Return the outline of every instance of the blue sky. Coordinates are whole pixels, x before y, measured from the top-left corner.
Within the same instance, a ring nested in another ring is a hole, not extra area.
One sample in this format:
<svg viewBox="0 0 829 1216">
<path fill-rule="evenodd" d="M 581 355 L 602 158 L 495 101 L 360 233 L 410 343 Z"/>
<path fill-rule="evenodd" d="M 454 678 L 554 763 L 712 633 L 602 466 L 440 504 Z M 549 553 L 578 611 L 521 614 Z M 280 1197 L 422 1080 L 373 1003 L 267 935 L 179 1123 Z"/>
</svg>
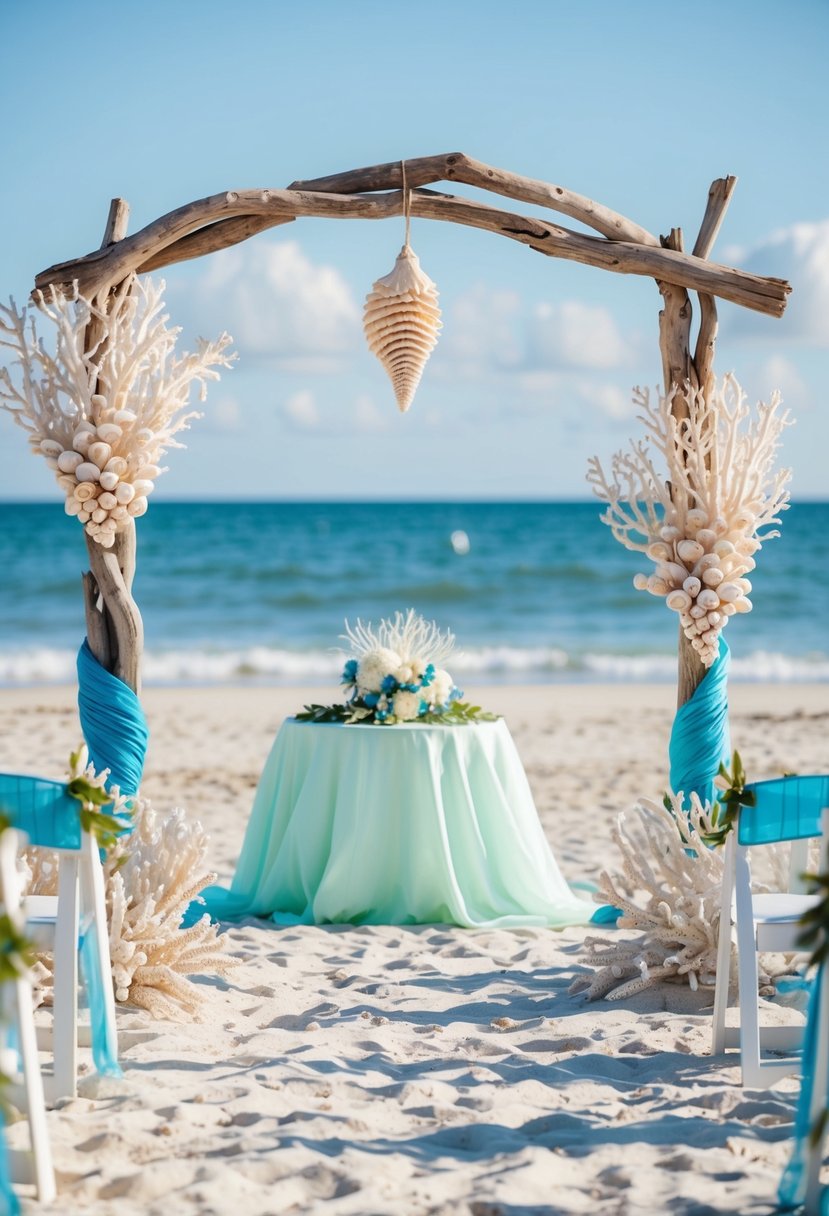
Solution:
<svg viewBox="0 0 829 1216">
<path fill-rule="evenodd" d="M 398 158 L 455 151 L 592 196 L 659 233 L 681 225 L 692 244 L 713 178 L 734 172 L 740 179 L 713 257 L 791 280 L 794 289 L 787 316 L 779 322 L 722 304 L 717 369 L 736 372 L 754 399 L 780 388 L 798 423 L 786 433 L 782 461 L 794 468 L 793 495 L 825 498 L 829 423 L 824 388 L 829 330 L 829 179 L 825 149 L 829 8 L 823 0 L 614 4 L 527 0 L 512 14 L 489 0 L 391 1 L 146 0 L 139 3 L 31 0 L 0 5 L 0 88 L 5 116 L 0 204 L 0 295 L 25 299 L 37 270 L 98 247 L 112 195 L 130 201 L 132 231 L 185 202 L 226 189 L 264 187 Z M 423 220 L 413 222 L 412 244 L 440 290 L 445 328 L 408 415 L 398 415 L 390 385 L 361 337 L 361 305 L 374 280 L 390 270 L 403 239 L 403 222 L 306 220 L 274 230 L 221 255 L 167 270 L 169 311 L 188 342 L 229 329 L 239 353 L 238 365 L 211 389 L 204 416 L 185 437 L 189 450 L 171 454 L 157 497 L 375 498 L 380 497 L 581 497 L 588 455 L 608 456 L 638 430 L 629 398 L 632 385 L 658 383 L 657 317 L 660 299 L 653 282 L 548 259 L 489 234 Z M 46 466 L 27 456 L 22 433 L 0 414 L 5 500 L 58 495 Z"/>
</svg>

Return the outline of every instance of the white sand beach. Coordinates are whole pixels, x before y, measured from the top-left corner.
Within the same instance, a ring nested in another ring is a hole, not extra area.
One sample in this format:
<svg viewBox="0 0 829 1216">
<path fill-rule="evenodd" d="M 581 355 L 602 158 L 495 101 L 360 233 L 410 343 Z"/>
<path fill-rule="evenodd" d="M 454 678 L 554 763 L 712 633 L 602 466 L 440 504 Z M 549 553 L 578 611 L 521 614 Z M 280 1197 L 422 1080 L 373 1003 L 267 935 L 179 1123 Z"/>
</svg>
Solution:
<svg viewBox="0 0 829 1216">
<path fill-rule="evenodd" d="M 55 1212 L 160 1216 L 299 1213 L 492 1216 L 570 1213 L 772 1213 L 779 1174 L 788 1153 L 795 1079 L 763 1093 L 743 1092 L 734 1057 L 709 1059 L 711 991 L 666 984 L 623 1005 L 568 995 L 587 929 L 471 931 L 445 927 L 304 927 L 281 929 L 250 920 L 228 930 L 239 967 L 226 979 L 202 978 L 203 1019 L 198 1025 L 156 1021 L 140 1011 L 119 1007 L 124 1082 L 83 1081 L 81 1097 L 48 1114 L 60 1189 Z M 615 816 L 642 795 L 659 799 L 667 779 L 667 745 L 675 699 L 672 686 L 586 686 L 471 689 L 475 701 L 504 714 L 525 765 L 546 834 L 569 881 L 589 880 L 614 860 L 609 832 Z M 144 789 L 159 811 L 182 805 L 211 833 L 210 864 L 227 882 L 240 847 L 257 779 L 280 721 L 321 690 L 259 689 L 149 689 L 143 697 L 152 732 Z M 736 685 L 731 689 L 732 735 L 752 779 L 825 769 L 829 686 Z M 79 735 L 71 688 L 0 691 L 0 768 L 58 776 Z M 11 1144 L 24 1143 L 22 1124 L 8 1130 Z"/>
</svg>

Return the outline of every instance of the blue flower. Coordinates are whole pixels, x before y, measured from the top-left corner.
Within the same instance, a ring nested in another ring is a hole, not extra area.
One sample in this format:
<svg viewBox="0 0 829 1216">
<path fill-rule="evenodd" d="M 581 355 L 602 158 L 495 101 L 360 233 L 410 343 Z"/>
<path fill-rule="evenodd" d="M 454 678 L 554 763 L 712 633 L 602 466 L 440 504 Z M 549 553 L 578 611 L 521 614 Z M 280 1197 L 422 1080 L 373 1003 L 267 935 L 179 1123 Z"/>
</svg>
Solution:
<svg viewBox="0 0 829 1216">
<path fill-rule="evenodd" d="M 384 677 L 381 686 L 382 692 L 388 694 L 392 694 L 398 689 L 398 684 L 394 676 L 388 675 Z"/>
<path fill-rule="evenodd" d="M 421 687 L 428 687 L 433 682 L 435 674 L 435 669 L 434 664 L 429 663 L 424 671 L 421 682 Z"/>
<path fill-rule="evenodd" d="M 358 668 L 358 660 L 352 658 L 346 662 L 341 679 L 341 683 L 346 684 L 353 684 L 356 680 Z"/>
<path fill-rule="evenodd" d="M 363 695 L 363 700 L 366 706 L 372 709 L 376 707 L 380 699 L 380 695 L 376 693 L 367 693 Z"/>
<path fill-rule="evenodd" d="M 462 699 L 464 694 L 462 690 L 455 686 L 450 694 L 449 701 L 450 702 Z"/>
</svg>

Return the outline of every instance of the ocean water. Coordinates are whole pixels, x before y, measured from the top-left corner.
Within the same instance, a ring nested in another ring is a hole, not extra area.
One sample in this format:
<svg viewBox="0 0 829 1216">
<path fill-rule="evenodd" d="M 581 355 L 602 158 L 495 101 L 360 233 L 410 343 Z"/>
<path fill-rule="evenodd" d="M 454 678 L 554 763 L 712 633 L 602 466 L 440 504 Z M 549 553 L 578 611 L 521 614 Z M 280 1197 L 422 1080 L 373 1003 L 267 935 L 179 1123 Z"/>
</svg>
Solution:
<svg viewBox="0 0 829 1216">
<path fill-rule="evenodd" d="M 455 633 L 459 652 L 450 666 L 457 683 L 675 679 L 677 619 L 658 599 L 633 589 L 632 576 L 650 563 L 620 547 L 600 520 L 598 503 L 161 503 L 154 503 L 138 524 L 139 554 L 135 593 L 145 621 L 146 682 L 158 684 L 251 682 L 337 686 L 344 621 L 373 621 L 411 607 Z M 0 504 L 0 685 L 23 685 L 74 680 L 74 654 L 85 633 L 80 578 L 87 556 L 80 527 L 55 504 Z M 754 612 L 733 618 L 728 627 L 735 680 L 829 681 L 829 503 L 802 503 L 784 513 L 781 537 L 764 544 L 752 576 Z"/>
</svg>

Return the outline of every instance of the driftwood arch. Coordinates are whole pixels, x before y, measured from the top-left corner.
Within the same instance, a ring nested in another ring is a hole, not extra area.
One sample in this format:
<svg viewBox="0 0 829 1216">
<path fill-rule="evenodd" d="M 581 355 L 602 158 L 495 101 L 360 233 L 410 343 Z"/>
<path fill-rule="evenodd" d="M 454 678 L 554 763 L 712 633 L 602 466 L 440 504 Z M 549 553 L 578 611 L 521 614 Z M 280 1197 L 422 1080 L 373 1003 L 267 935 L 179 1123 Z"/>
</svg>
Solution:
<svg viewBox="0 0 829 1216">
<path fill-rule="evenodd" d="M 791 287 L 784 279 L 758 276 L 708 260 L 736 184 L 736 176 L 713 181 L 698 234 L 689 254 L 678 227 L 659 237 L 615 210 L 563 187 L 497 169 L 457 152 L 405 161 L 406 184 L 411 192 L 411 215 L 484 229 L 523 244 L 537 252 L 618 273 L 653 278 L 664 301 L 659 316 L 659 342 L 665 389 L 675 388 L 674 411 L 680 417 L 687 411 L 683 388 L 708 390 L 713 380 L 718 298 L 773 317 L 782 317 Z M 101 248 L 91 253 L 47 268 L 36 276 L 35 292 L 75 290 L 104 308 L 117 307 L 132 276 L 206 255 L 298 218 L 383 219 L 404 214 L 403 163 L 396 161 L 295 183 L 284 189 L 229 191 L 192 202 L 167 213 L 129 237 L 126 232 L 129 209 L 124 200 L 113 200 Z M 84 578 L 89 643 L 98 660 L 138 692 L 143 634 L 140 614 L 131 592 L 136 550 L 133 523 L 108 550 L 87 537 L 91 570 Z M 533 216 L 526 216 L 429 188 L 439 182 L 463 184 L 566 215 L 600 235 L 588 235 Z M 690 698 L 706 671 L 696 653 L 680 631 L 679 640 L 678 705 Z M 692 341 L 692 290 L 699 298 L 699 325 Z M 90 331 L 86 349 L 93 350 L 98 336 Z"/>
</svg>

